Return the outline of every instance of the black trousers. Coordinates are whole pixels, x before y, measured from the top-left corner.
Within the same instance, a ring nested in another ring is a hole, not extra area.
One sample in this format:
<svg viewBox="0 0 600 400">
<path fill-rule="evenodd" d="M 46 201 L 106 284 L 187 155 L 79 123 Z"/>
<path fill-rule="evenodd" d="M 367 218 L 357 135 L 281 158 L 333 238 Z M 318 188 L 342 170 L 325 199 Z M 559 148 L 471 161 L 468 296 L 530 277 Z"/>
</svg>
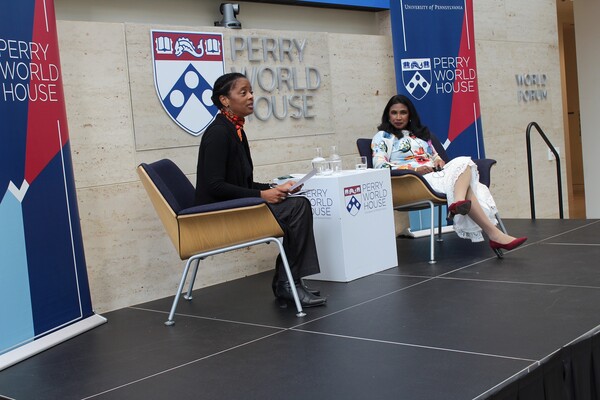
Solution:
<svg viewBox="0 0 600 400">
<path fill-rule="evenodd" d="M 320 269 L 314 236 L 312 210 L 309 200 L 306 197 L 290 197 L 281 203 L 269 205 L 275 217 L 282 227 L 284 233 L 283 242 L 283 246 L 286 253 L 292 275 L 295 281 L 305 276 L 319 273 Z M 276 259 L 275 273 L 279 281 L 288 281 L 280 254 Z"/>
</svg>

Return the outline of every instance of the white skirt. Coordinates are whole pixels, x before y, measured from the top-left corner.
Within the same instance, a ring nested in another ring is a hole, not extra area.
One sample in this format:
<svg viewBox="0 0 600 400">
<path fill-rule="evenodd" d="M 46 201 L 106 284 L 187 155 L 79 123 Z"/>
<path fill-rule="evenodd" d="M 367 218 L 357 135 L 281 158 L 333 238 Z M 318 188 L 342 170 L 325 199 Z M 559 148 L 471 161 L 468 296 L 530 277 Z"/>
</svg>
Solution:
<svg viewBox="0 0 600 400">
<path fill-rule="evenodd" d="M 446 163 L 442 171 L 428 173 L 423 176 L 435 191 L 445 194 L 449 205 L 455 202 L 454 197 L 454 189 L 455 183 L 459 176 L 465 171 L 467 167 L 471 167 L 471 178 L 470 187 L 475 195 L 485 214 L 494 225 L 498 223 L 495 217 L 497 213 L 497 207 L 488 187 L 479 182 L 479 176 L 477 165 L 472 161 L 470 157 L 457 157 Z M 473 242 L 480 242 L 484 240 L 481 228 L 467 215 L 455 215 L 453 224 L 454 230 L 460 238 L 470 239 Z"/>
</svg>

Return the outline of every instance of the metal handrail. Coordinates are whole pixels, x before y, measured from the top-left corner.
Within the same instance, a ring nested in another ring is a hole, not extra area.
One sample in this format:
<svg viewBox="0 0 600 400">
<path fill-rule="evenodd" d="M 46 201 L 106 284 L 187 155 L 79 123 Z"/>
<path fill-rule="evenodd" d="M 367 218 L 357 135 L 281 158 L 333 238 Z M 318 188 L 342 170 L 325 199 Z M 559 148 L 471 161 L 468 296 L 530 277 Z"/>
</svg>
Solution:
<svg viewBox="0 0 600 400">
<path fill-rule="evenodd" d="M 526 133 L 527 151 L 527 156 L 529 179 L 530 205 L 531 207 L 531 219 L 535 220 L 535 201 L 533 183 L 532 156 L 531 158 L 531 142 L 530 138 L 531 128 L 534 126 L 540 135 L 554 155 L 556 161 L 559 205 L 559 213 L 560 219 L 564 219 L 563 210 L 562 188 L 560 168 L 560 159 L 558 153 L 540 127 L 536 122 L 531 122 L 527 127 Z"/>
</svg>

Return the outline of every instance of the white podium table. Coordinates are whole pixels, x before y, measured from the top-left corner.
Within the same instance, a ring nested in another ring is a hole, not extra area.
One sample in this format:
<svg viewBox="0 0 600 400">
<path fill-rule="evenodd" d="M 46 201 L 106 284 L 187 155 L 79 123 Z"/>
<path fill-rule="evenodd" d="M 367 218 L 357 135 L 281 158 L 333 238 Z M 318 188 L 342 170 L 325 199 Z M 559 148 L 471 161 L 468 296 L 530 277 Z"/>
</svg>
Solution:
<svg viewBox="0 0 600 400">
<path fill-rule="evenodd" d="M 345 170 L 338 174 L 312 177 L 304 184 L 305 196 L 311 201 L 316 243 L 321 272 L 306 278 L 320 280 L 346 282 L 394 267 L 398 265 L 392 202 L 390 173 L 388 169 Z"/>
</svg>

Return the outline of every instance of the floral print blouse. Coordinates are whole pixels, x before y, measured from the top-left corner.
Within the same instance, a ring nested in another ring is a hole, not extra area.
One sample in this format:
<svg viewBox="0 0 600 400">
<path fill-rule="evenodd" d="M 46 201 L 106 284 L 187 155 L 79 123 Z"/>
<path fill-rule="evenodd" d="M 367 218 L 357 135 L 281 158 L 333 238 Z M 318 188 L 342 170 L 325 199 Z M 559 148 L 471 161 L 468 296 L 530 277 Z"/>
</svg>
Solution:
<svg viewBox="0 0 600 400">
<path fill-rule="evenodd" d="M 439 157 L 431 141 L 425 141 L 417 137 L 407 130 L 402 130 L 403 138 L 398 138 L 392 134 L 385 131 L 379 131 L 372 140 L 373 164 L 374 168 L 411 169 L 424 165 L 433 166 L 433 162 Z"/>
</svg>

